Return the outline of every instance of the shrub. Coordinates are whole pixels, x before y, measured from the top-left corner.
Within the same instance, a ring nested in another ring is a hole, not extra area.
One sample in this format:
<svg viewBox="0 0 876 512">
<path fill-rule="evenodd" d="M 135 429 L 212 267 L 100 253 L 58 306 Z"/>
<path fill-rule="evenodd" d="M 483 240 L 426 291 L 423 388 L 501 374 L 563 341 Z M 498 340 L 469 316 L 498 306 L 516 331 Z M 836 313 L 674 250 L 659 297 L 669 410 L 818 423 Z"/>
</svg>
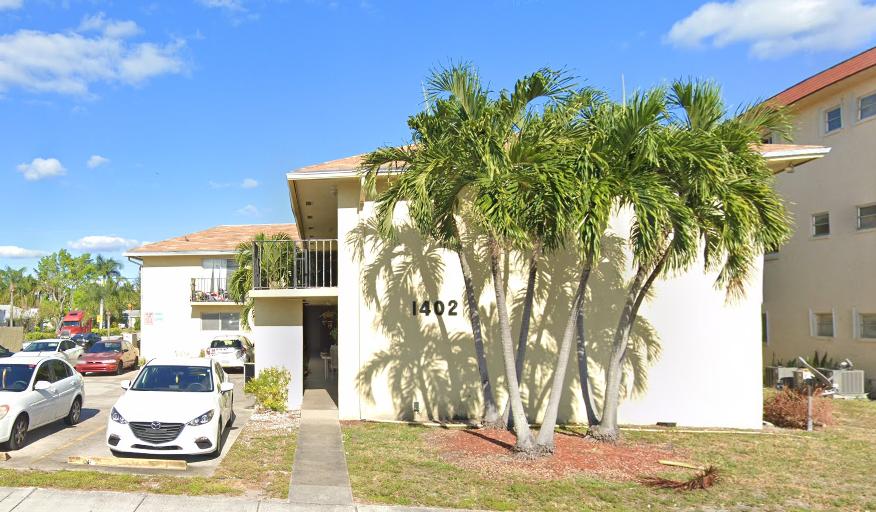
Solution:
<svg viewBox="0 0 876 512">
<path fill-rule="evenodd" d="M 805 429 L 807 422 L 807 410 L 808 406 L 806 390 L 784 389 L 765 399 L 764 404 L 764 419 L 778 427 Z M 822 390 L 817 388 L 813 393 L 813 424 L 817 426 L 829 425 L 833 423 L 833 404 L 830 399 L 821 396 Z"/>
<path fill-rule="evenodd" d="M 107 329 L 105 327 L 104 329 L 98 328 L 92 329 L 92 333 L 93 332 L 101 336 L 117 336 L 122 334 L 122 330 L 117 327 L 112 327 Z"/>
<path fill-rule="evenodd" d="M 36 331 L 30 332 L 25 334 L 25 341 L 36 341 L 40 340 L 57 338 L 57 335 L 53 332 L 45 332 Z"/>
<path fill-rule="evenodd" d="M 291 374 L 286 368 L 273 367 L 262 370 L 258 376 L 247 382 L 244 389 L 246 393 L 255 395 L 256 405 L 261 408 L 281 412 L 287 410 L 288 390 L 288 386 L 291 380 Z"/>
</svg>

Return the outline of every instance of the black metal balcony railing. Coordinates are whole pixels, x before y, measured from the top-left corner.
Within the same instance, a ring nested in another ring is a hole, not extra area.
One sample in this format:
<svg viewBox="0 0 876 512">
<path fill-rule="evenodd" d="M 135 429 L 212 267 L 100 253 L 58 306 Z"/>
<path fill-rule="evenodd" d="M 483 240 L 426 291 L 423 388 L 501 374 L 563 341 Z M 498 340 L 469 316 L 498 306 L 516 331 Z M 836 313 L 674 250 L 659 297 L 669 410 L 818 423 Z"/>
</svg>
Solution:
<svg viewBox="0 0 876 512">
<path fill-rule="evenodd" d="M 310 239 L 298 241 L 253 241 L 253 289 L 286 289 L 332 287 L 337 287 L 337 253 L 338 247 L 336 239 Z"/>
<path fill-rule="evenodd" d="M 227 278 L 191 278 L 191 302 L 233 302 L 228 293 L 227 288 Z"/>
</svg>

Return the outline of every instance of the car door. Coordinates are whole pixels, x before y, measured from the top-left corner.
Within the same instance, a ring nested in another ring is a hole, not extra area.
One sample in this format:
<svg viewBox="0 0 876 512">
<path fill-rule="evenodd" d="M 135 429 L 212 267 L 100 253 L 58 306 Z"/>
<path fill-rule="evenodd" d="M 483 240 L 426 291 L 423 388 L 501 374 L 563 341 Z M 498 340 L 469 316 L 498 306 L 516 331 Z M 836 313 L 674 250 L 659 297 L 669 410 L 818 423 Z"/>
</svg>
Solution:
<svg viewBox="0 0 876 512">
<path fill-rule="evenodd" d="M 122 345 L 122 359 L 123 363 L 126 368 L 133 368 L 136 356 L 131 343 L 123 340 Z"/>
<path fill-rule="evenodd" d="M 52 409 L 52 421 L 65 417 L 69 411 L 76 393 L 77 385 L 77 379 L 72 368 L 62 360 L 58 360 L 48 361 L 51 366 L 54 380 L 53 384 L 56 388 L 57 394 Z"/>
<path fill-rule="evenodd" d="M 54 411 L 53 409 L 56 405 L 57 389 L 53 382 L 55 378 L 53 374 L 51 364 L 52 360 L 48 360 L 42 362 L 37 369 L 30 389 L 36 398 L 33 404 L 29 407 L 28 414 L 30 418 L 29 428 L 38 427 L 53 420 Z M 38 390 L 34 389 L 36 382 L 45 381 L 51 384 L 48 389 Z"/>
<path fill-rule="evenodd" d="M 220 364 L 214 362 L 214 368 L 215 390 L 219 396 L 220 406 L 223 424 L 231 417 L 231 410 L 233 401 L 232 392 L 222 393 L 220 388 L 222 384 L 228 380 L 226 375 Z"/>
<path fill-rule="evenodd" d="M 83 349 L 75 343 L 70 340 L 65 340 L 61 342 L 59 349 L 63 354 L 66 360 L 72 364 L 76 363 L 79 357 L 83 353 Z"/>
</svg>

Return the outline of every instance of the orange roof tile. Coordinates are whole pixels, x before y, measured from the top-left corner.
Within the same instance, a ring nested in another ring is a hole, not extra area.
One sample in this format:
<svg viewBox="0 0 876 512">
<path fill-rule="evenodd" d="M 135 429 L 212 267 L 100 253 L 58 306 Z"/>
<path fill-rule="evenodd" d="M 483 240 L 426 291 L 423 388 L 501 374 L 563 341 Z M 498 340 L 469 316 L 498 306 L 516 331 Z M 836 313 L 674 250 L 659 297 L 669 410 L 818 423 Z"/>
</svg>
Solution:
<svg viewBox="0 0 876 512">
<path fill-rule="evenodd" d="M 309 173 L 316 172 L 339 171 L 355 171 L 363 161 L 365 154 L 361 154 L 324 162 L 319 164 L 302 167 L 292 172 L 297 173 Z"/>
<path fill-rule="evenodd" d="M 252 225 L 221 225 L 201 231 L 157 242 L 150 243 L 131 250 L 128 254 L 134 255 L 148 253 L 210 252 L 214 251 L 219 252 L 234 251 L 239 243 L 252 239 L 259 233 L 270 235 L 281 233 L 285 233 L 294 239 L 299 239 L 297 224 L 254 224 Z"/>
<path fill-rule="evenodd" d="M 766 101 L 777 103 L 781 105 L 790 105 L 814 93 L 872 67 L 876 66 L 876 46 L 856 55 L 802 81 L 772 97 Z"/>
</svg>

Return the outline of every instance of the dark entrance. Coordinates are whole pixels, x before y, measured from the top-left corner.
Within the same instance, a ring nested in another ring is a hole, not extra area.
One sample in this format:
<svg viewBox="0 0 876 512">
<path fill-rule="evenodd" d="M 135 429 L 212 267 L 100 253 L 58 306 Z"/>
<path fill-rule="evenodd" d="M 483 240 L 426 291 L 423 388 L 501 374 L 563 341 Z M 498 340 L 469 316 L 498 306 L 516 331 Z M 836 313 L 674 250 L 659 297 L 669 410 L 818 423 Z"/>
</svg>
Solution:
<svg viewBox="0 0 876 512">
<path fill-rule="evenodd" d="M 306 367 L 306 375 L 304 381 L 304 389 L 325 389 L 337 405 L 338 356 L 337 349 L 337 305 L 325 305 L 305 304 L 303 310 L 303 325 L 304 359 Z"/>
</svg>

